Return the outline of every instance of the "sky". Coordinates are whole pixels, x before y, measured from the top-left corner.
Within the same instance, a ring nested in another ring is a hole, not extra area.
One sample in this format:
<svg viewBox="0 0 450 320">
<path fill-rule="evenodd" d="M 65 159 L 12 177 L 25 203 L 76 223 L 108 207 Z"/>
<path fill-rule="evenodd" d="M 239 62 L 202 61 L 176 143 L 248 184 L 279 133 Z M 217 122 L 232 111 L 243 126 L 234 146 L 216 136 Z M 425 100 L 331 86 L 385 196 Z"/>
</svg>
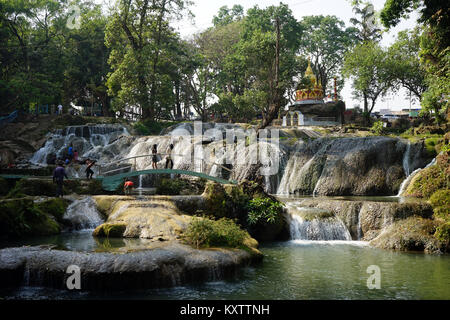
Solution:
<svg viewBox="0 0 450 320">
<path fill-rule="evenodd" d="M 222 6 L 228 6 L 230 9 L 234 4 L 239 4 L 243 6 L 245 11 L 253 6 L 257 5 L 261 8 L 279 4 L 280 0 L 262 0 L 258 1 L 250 0 L 192 0 L 194 3 L 190 8 L 195 17 L 192 21 L 187 18 L 175 23 L 175 27 L 180 33 L 183 38 L 190 38 L 192 35 L 212 26 L 212 20 Z M 349 0 L 283 0 L 282 2 L 288 5 L 297 20 L 301 20 L 303 16 L 316 15 L 335 15 L 346 23 L 346 26 L 351 26 L 350 19 L 354 16 L 351 5 Z M 389 94 L 388 97 L 378 100 L 374 111 L 378 111 L 381 109 L 390 109 L 394 111 L 398 111 L 405 108 L 409 108 L 410 102 L 406 90 L 402 90 L 394 94 Z M 383 46 L 387 46 L 394 42 L 397 34 L 400 31 L 413 28 L 416 24 L 417 14 L 414 12 L 408 20 L 402 20 L 400 24 L 395 28 L 384 34 L 381 43 Z M 346 104 L 347 110 L 357 105 L 362 106 L 362 102 L 353 99 L 352 94 L 351 81 L 346 79 L 346 84 L 341 94 Z M 385 0 L 371 0 L 377 12 L 383 8 Z M 412 108 L 419 108 L 419 103 L 413 101 Z M 104 2 L 101 0 L 97 0 L 97 2 Z"/>
</svg>

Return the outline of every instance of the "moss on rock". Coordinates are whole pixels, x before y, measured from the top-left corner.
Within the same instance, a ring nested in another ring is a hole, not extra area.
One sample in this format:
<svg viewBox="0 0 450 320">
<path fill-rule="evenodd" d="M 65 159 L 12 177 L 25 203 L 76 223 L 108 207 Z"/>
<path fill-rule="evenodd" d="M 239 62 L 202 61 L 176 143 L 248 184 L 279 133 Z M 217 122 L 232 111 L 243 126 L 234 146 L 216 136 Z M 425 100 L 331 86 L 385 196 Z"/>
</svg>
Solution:
<svg viewBox="0 0 450 320">
<path fill-rule="evenodd" d="M 442 253 L 446 251 L 446 244 L 436 238 L 434 235 L 438 226 L 436 221 L 415 216 L 403 220 L 397 221 L 385 229 L 380 235 L 370 242 L 370 244 L 380 248 L 404 251 L 423 251 L 427 253 Z"/>
<path fill-rule="evenodd" d="M 127 226 L 125 223 L 106 223 L 99 226 L 94 230 L 93 235 L 93 236 L 98 237 L 104 237 L 119 238 L 123 237 L 124 234 L 126 230 Z"/>
<path fill-rule="evenodd" d="M 444 154 L 437 157 L 437 163 L 434 165 L 419 172 L 412 180 L 406 191 L 405 195 L 417 197 L 422 198 L 428 198 L 436 192 L 441 189 L 450 189 L 450 163 L 448 155 Z"/>
<path fill-rule="evenodd" d="M 56 219 L 57 222 L 62 223 L 64 222 L 63 217 L 69 204 L 69 200 L 58 198 L 54 198 L 56 199 L 51 199 L 43 202 L 37 203 L 36 206 L 39 209 L 43 212 L 52 216 Z"/>
<path fill-rule="evenodd" d="M 28 235 L 47 235 L 58 234 L 61 230 L 59 224 L 46 213 L 41 210 L 32 200 L 26 199 L 20 199 L 18 200 L 9 200 L 0 202 L 0 235 L 8 237 L 18 237 Z"/>
</svg>

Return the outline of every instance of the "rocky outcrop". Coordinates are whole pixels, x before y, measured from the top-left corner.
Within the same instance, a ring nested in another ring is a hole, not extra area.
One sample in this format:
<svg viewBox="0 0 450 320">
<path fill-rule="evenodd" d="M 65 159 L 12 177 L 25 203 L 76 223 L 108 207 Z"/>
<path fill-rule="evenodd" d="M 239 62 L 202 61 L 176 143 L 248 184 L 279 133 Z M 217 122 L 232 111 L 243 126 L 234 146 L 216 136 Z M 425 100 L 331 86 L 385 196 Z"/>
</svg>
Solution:
<svg viewBox="0 0 450 320">
<path fill-rule="evenodd" d="M 138 238 L 151 239 L 157 241 L 166 241 L 179 239 L 191 220 L 191 216 L 184 213 L 177 207 L 177 203 L 180 207 L 185 208 L 187 200 L 191 203 L 195 202 L 190 197 L 174 199 L 171 197 L 159 196 L 149 197 L 145 200 L 137 200 L 133 198 L 109 196 L 92 197 L 97 203 L 100 211 L 106 215 L 107 219 L 105 223 L 96 228 L 94 232 L 94 236 L 103 236 L 108 235 L 111 229 L 116 230 L 121 230 L 121 232 L 114 232 L 115 236 L 121 236 L 127 238 Z M 201 203 L 202 200 L 196 197 Z"/>
<path fill-rule="evenodd" d="M 371 245 L 379 248 L 404 251 L 423 251 L 426 253 L 436 253 L 440 254 L 446 252 L 447 248 L 445 243 L 438 240 L 434 235 L 437 225 L 438 225 L 436 221 L 415 216 L 406 219 L 397 221 L 385 228 L 381 234 L 370 242 Z"/>
<path fill-rule="evenodd" d="M 301 200 L 297 206 L 301 207 L 321 209 L 320 214 L 313 218 L 328 218 L 331 216 L 336 216 L 343 222 L 350 233 L 353 240 L 371 240 L 378 236 L 384 228 L 388 227 L 397 221 L 405 219 L 412 216 L 422 217 L 429 220 L 433 214 L 433 209 L 428 203 L 415 201 L 403 203 L 391 202 L 360 201 L 340 200 L 335 200 L 315 198 Z"/>
<path fill-rule="evenodd" d="M 398 139 L 382 137 L 368 137 L 366 138 L 340 138 L 336 139 L 322 138 L 307 142 L 302 141 L 297 143 L 296 147 L 291 152 L 277 193 L 281 194 L 292 193 L 327 196 L 344 195 L 396 195 L 405 176 L 404 166 L 406 162 L 409 172 L 424 166 L 429 162 L 429 157 L 420 143 L 411 145 L 407 154 L 407 143 Z M 407 160 L 404 164 L 405 155 Z"/>
<path fill-rule="evenodd" d="M 21 285 L 50 287 L 67 290 L 66 281 L 71 274 L 65 272 L 70 265 L 79 266 L 81 273 L 81 290 L 111 290 L 144 289 L 176 286 L 199 282 L 221 280 L 234 277 L 241 267 L 260 261 L 261 255 L 238 249 L 209 249 L 199 250 L 174 242 L 167 242 L 156 245 L 151 249 L 119 254 L 111 253 L 86 253 L 56 250 L 43 247 L 32 247 L 10 248 L 0 250 L 0 282 L 3 287 L 15 287 Z"/>
</svg>

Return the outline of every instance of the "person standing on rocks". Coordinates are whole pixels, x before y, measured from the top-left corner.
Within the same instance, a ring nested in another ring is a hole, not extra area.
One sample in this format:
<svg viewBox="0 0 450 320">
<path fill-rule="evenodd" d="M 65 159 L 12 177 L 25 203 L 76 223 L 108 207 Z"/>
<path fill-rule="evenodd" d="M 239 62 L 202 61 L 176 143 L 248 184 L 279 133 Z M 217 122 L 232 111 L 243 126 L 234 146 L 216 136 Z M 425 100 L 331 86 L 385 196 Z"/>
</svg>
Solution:
<svg viewBox="0 0 450 320">
<path fill-rule="evenodd" d="M 53 183 L 56 183 L 57 185 L 57 197 L 63 197 L 63 186 L 64 176 L 67 180 L 68 178 L 62 163 L 58 161 L 58 165 L 55 169 L 53 173 Z"/>
<path fill-rule="evenodd" d="M 152 148 L 152 167 L 153 169 L 157 169 L 158 156 L 157 153 L 157 146 L 155 143 Z"/>
<path fill-rule="evenodd" d="M 89 179 L 87 180 L 92 179 L 94 172 L 91 168 L 93 168 L 91 167 L 95 164 L 96 160 L 92 161 L 89 159 L 86 160 L 87 167 L 85 171 L 86 173 L 86 178 Z"/>
<path fill-rule="evenodd" d="M 167 152 L 168 155 L 167 155 L 165 168 L 168 169 L 173 169 L 174 164 L 172 158 L 172 152 L 174 148 L 174 145 L 172 144 L 171 143 L 166 152 Z"/>
</svg>

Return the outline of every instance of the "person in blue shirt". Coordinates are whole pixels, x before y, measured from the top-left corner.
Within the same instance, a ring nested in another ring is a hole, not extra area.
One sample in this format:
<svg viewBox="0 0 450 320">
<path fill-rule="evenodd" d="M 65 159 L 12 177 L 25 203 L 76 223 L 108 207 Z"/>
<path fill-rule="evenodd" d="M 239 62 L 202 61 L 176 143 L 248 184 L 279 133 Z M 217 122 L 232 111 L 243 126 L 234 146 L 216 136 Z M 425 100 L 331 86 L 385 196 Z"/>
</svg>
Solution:
<svg viewBox="0 0 450 320">
<path fill-rule="evenodd" d="M 71 161 L 73 157 L 74 153 L 73 152 L 73 147 L 71 146 L 69 146 L 68 151 L 69 160 Z"/>
<path fill-rule="evenodd" d="M 62 163 L 58 161 L 58 165 L 55 169 L 53 173 L 53 182 L 57 184 L 57 197 L 63 197 L 63 185 L 64 177 L 68 179 L 68 177 L 66 173 Z"/>
</svg>

